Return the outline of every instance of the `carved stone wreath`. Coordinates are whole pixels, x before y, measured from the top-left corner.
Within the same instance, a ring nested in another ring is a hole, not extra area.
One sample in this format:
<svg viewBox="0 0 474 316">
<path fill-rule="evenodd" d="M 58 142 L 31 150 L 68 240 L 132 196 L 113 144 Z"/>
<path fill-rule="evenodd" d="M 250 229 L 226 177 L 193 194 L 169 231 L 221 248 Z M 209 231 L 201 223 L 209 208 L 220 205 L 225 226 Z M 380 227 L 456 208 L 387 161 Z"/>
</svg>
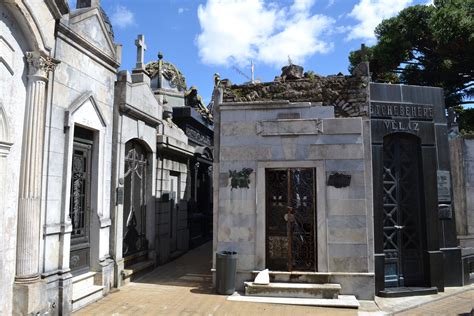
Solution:
<svg viewBox="0 0 474 316">
<path fill-rule="evenodd" d="M 243 188 L 249 188 L 250 180 L 249 176 L 253 171 L 253 169 L 249 168 L 244 168 L 240 171 L 233 170 L 229 170 L 229 177 L 231 180 L 231 187 L 232 189 Z"/>
<path fill-rule="evenodd" d="M 161 61 L 161 74 L 165 79 L 169 81 L 171 88 L 177 88 L 181 91 L 186 91 L 187 89 L 186 81 L 184 75 L 178 70 L 176 66 L 169 62 Z M 146 65 L 146 71 L 150 74 L 152 78 L 156 76 L 160 68 L 160 60 L 155 62 L 151 62 Z"/>
</svg>

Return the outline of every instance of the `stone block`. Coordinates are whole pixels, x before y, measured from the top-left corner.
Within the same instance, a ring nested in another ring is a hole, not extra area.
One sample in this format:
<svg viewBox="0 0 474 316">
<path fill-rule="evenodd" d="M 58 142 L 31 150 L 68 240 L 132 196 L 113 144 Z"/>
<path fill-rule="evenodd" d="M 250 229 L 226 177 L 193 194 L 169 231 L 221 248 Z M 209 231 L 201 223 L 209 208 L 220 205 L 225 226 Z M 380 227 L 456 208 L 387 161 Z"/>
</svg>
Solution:
<svg viewBox="0 0 474 316">
<path fill-rule="evenodd" d="M 253 255 L 246 255 L 238 254 L 237 265 L 237 270 L 241 270 L 248 271 L 253 270 L 255 267 L 255 256 Z"/>
<path fill-rule="evenodd" d="M 362 134 L 362 118 L 336 118 L 334 119 L 325 119 L 322 121 L 323 127 L 323 134 L 336 134 L 338 135 L 343 134 Z"/>
<path fill-rule="evenodd" d="M 326 160 L 325 162 L 326 172 L 345 172 L 364 171 L 364 160 L 355 160 L 340 159 L 336 160 Z"/>
<path fill-rule="evenodd" d="M 329 272 L 368 272 L 368 249 L 366 244 L 344 243 L 328 243 L 328 252 Z"/>
<path fill-rule="evenodd" d="M 375 295 L 375 278 L 373 274 L 362 275 L 358 274 L 348 274 L 335 274 L 331 276 L 331 282 L 336 283 L 341 285 L 341 295 L 354 295 L 360 300 L 373 300 Z"/>
<path fill-rule="evenodd" d="M 256 126 L 255 122 L 239 121 L 241 122 L 228 122 L 224 124 L 221 125 L 221 136 L 252 136 L 256 135 Z M 221 140 L 221 144 L 225 144 L 227 143 L 222 143 L 222 138 Z"/>
<path fill-rule="evenodd" d="M 45 313 L 48 308 L 47 303 L 47 296 L 46 285 L 44 281 L 37 281 L 37 282 L 25 284 L 16 283 L 14 284 L 13 307 L 13 314 L 18 315 L 34 315 L 41 314 Z"/>
<path fill-rule="evenodd" d="M 364 159 L 364 152 L 362 144 L 339 144 L 337 145 L 311 145 L 309 151 L 309 159 Z"/>
<path fill-rule="evenodd" d="M 267 146 L 260 147 L 250 146 L 238 146 L 232 147 L 222 146 L 220 155 L 221 161 L 230 160 L 230 161 L 235 160 L 239 161 L 246 160 L 252 161 L 259 160 L 267 160 L 272 158 L 272 154 L 271 147 Z"/>
<path fill-rule="evenodd" d="M 328 213 L 329 216 L 338 215 L 349 215 L 347 216 L 356 215 L 366 215 L 366 199 L 327 199 L 326 202 Z"/>
<path fill-rule="evenodd" d="M 353 186 L 351 185 L 350 187 L 342 188 L 337 188 L 328 186 L 326 190 L 326 195 L 327 199 L 365 199 L 366 195 L 366 188 L 363 186 Z"/>
<path fill-rule="evenodd" d="M 329 257 L 329 270 L 332 272 L 368 272 L 368 257 Z"/>
<path fill-rule="evenodd" d="M 401 102 L 401 85 L 389 84 L 384 84 L 370 83 L 370 97 L 371 101 L 386 101 Z"/>
<path fill-rule="evenodd" d="M 362 244 L 367 242 L 367 238 L 366 216 L 343 216 L 337 215 L 339 216 L 329 216 L 327 220 L 328 230 L 328 243 L 355 243 Z"/>
<path fill-rule="evenodd" d="M 246 115 L 245 110 L 241 110 L 237 111 L 221 111 L 221 127 L 231 122 L 238 124 L 240 122 L 245 122 L 246 120 Z"/>
<path fill-rule="evenodd" d="M 322 125 L 321 120 L 317 119 L 296 119 L 292 120 L 277 120 L 269 121 L 271 120 L 257 122 L 256 129 L 257 135 L 266 136 L 286 136 L 309 135 L 313 135 L 321 133 L 322 129 Z"/>
<path fill-rule="evenodd" d="M 317 136 L 307 137 L 298 137 L 298 144 L 329 144 L 327 145 L 334 144 L 362 144 L 362 135 L 358 134 L 352 134 L 338 135 L 336 134 L 332 135 L 328 135 L 322 134 Z"/>
</svg>

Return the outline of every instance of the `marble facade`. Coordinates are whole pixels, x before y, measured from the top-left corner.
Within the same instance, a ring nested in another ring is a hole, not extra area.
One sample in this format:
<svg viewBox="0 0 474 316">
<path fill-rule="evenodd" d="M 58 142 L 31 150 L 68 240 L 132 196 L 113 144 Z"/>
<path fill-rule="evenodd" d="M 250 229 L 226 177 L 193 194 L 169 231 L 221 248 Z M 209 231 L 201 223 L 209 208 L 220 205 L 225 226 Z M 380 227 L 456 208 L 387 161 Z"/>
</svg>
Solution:
<svg viewBox="0 0 474 316">
<path fill-rule="evenodd" d="M 110 204 L 114 83 L 120 62 L 120 52 L 114 44 L 110 22 L 95 1 L 73 12 L 64 1 L 1 1 L 0 6 L 1 14 L 0 59 L 2 96 L 0 100 L 2 129 L 1 137 L 2 199 L 0 225 L 0 237 L 5 241 L 0 260 L 2 279 L 0 287 L 0 309 L 2 314 L 27 314 L 34 313 L 67 314 L 79 306 L 83 289 L 76 286 L 77 275 L 74 275 L 74 259 L 70 254 L 73 225 L 70 216 L 72 164 L 74 138 L 78 129 L 87 130 L 92 136 L 90 182 L 90 224 L 87 228 L 90 247 L 86 252 L 91 271 L 88 275 L 97 297 L 107 294 L 113 284 L 113 264 L 109 250 L 110 226 Z"/>
<path fill-rule="evenodd" d="M 216 111 L 214 177 L 214 251 L 238 251 L 237 286 L 242 287 L 244 281 L 252 280 L 252 271 L 267 269 L 266 242 L 266 170 L 286 168 L 311 168 L 315 169 L 316 195 L 315 226 L 316 244 L 316 259 L 314 272 L 330 275 L 333 281 L 343 285 L 341 294 L 353 294 L 362 299 L 372 299 L 374 295 L 373 219 L 372 208 L 372 177 L 369 116 L 342 117 L 335 114 L 337 105 L 325 105 L 321 102 L 308 102 L 259 100 L 251 101 L 227 102 L 222 98 L 225 88 L 221 88 L 215 101 Z M 231 170 L 242 170 L 251 168 L 248 188 L 232 188 L 229 174 Z M 350 185 L 338 188 L 327 184 L 330 176 L 337 172 L 351 177 Z M 356 92 L 361 95 L 354 106 L 364 110 L 367 90 L 363 88 Z M 362 84 L 368 80 L 364 77 L 348 78 Z"/>
<path fill-rule="evenodd" d="M 444 291 L 444 287 L 462 285 L 463 269 L 473 269 L 469 245 L 469 211 L 462 206 L 470 199 L 457 193 L 453 210 L 446 122 L 441 88 L 381 84 L 369 82 L 368 64 L 362 62 L 350 76 L 307 77 L 296 73 L 289 79 L 283 75 L 268 83 L 232 85 L 225 79 L 215 89 L 216 126 L 214 172 L 214 251 L 237 251 L 237 286 L 242 289 L 244 281 L 251 281 L 256 272 L 268 268 L 273 263 L 266 256 L 281 247 L 268 237 L 270 229 L 274 229 L 279 205 L 286 202 L 272 202 L 272 208 L 266 207 L 269 199 L 281 198 L 278 193 L 269 197 L 269 174 L 278 170 L 309 168 L 315 170 L 316 195 L 315 262 L 311 268 L 295 269 L 293 244 L 283 247 L 289 260 L 272 271 L 293 271 L 323 275 L 342 286 L 341 294 L 352 294 L 361 299 L 373 299 L 374 295 L 390 296 L 393 288 L 403 288 L 397 295 L 411 295 L 409 291 L 402 293 L 404 285 Z M 412 158 L 394 162 L 396 150 L 386 144 L 393 139 L 401 139 L 415 149 L 399 149 Z M 415 180 L 404 186 L 404 180 L 391 181 L 386 172 L 404 172 L 403 180 L 411 173 Z M 452 142 L 458 156 L 463 153 L 469 162 L 468 145 L 462 145 Z M 456 170 L 456 184 L 470 175 L 458 166 Z M 391 188 L 398 185 L 400 192 L 418 181 L 422 189 L 411 188 L 405 193 L 395 193 Z M 278 225 L 283 240 L 291 240 L 293 233 Z M 415 261 L 403 261 L 399 253 L 417 256 Z M 462 252 L 456 237 L 455 224 L 457 220 L 458 233 L 464 229 L 463 235 L 458 237 L 463 247 Z M 292 185 L 287 184 L 283 191 L 293 192 Z M 288 219 L 295 207 L 288 204 Z M 392 239 L 399 234 L 402 242 Z M 469 273 L 464 272 L 464 278 L 469 280 Z M 296 227 L 305 227 L 299 222 Z"/>
</svg>

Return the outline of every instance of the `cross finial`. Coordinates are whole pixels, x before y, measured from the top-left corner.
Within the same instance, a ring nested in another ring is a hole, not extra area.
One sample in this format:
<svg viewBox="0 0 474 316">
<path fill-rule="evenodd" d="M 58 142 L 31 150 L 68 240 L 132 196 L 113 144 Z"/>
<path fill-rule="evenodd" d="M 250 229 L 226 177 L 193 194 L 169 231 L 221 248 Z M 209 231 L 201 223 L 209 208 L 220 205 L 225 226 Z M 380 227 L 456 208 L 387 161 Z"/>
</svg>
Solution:
<svg viewBox="0 0 474 316">
<path fill-rule="evenodd" d="M 145 38 L 143 34 L 140 34 L 135 41 L 135 45 L 137 46 L 137 57 L 136 68 L 139 69 L 144 69 L 144 53 L 147 48 L 145 42 Z"/>
</svg>

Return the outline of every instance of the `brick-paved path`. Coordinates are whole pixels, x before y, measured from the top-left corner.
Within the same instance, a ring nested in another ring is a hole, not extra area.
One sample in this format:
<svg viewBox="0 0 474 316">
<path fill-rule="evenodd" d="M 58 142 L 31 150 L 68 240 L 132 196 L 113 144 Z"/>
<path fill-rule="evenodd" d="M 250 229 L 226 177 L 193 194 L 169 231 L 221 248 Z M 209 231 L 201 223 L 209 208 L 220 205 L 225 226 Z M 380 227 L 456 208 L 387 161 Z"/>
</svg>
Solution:
<svg viewBox="0 0 474 316">
<path fill-rule="evenodd" d="M 461 315 L 465 316 L 469 315 L 474 308 L 474 290 L 470 290 L 465 292 L 459 293 L 455 295 L 441 299 L 401 313 L 395 314 L 398 316 L 422 316 L 429 315 L 427 316 L 436 315 Z M 471 315 L 474 316 L 474 313 Z"/>
<path fill-rule="evenodd" d="M 249 316 L 256 315 L 260 316 L 269 315 L 274 316 L 287 315 L 291 316 L 310 315 L 332 316 L 343 315 L 372 315 L 385 315 L 390 314 L 381 312 L 374 303 L 365 302 L 359 311 L 352 309 L 342 309 L 302 306 L 226 301 L 226 296 L 217 295 L 212 288 L 211 261 L 212 245 L 209 243 L 191 251 L 174 261 L 159 267 L 142 278 L 123 287 L 99 301 L 80 310 L 74 315 L 132 315 L 136 316 L 147 315 L 242 315 Z M 462 315 L 469 312 L 474 306 L 474 289 L 467 291 L 429 303 L 396 315 Z M 400 303 L 396 302 L 395 310 L 403 310 L 405 306 L 413 305 L 413 300 L 397 299 Z"/>
<path fill-rule="evenodd" d="M 209 243 L 191 251 L 174 261 L 159 267 L 142 278 L 123 287 L 99 301 L 80 310 L 74 315 L 132 315 L 136 316 L 149 315 L 251 315 L 261 316 L 266 315 L 278 316 L 283 315 L 295 316 L 304 315 L 357 315 L 357 311 L 350 309 L 340 309 L 255 303 L 226 301 L 226 296 L 216 295 L 212 289 L 211 262 L 212 244 Z"/>
</svg>

